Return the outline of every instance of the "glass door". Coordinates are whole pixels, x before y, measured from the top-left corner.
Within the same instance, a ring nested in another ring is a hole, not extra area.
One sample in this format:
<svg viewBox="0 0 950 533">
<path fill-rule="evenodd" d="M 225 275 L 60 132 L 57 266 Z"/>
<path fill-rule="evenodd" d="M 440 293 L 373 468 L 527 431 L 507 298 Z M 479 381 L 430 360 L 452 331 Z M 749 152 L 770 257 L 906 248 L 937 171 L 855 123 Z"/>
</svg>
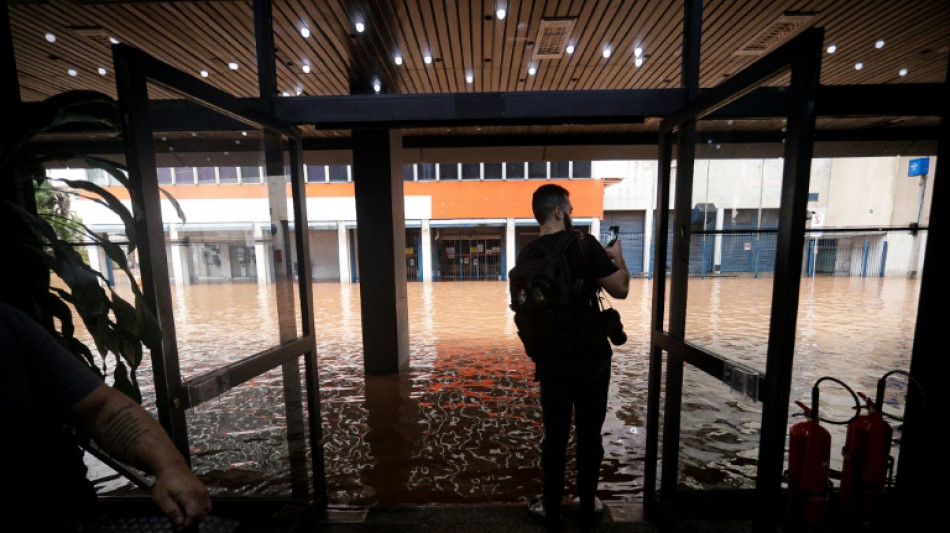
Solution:
<svg viewBox="0 0 950 533">
<path fill-rule="evenodd" d="M 744 509 L 759 531 L 773 530 L 779 522 L 790 385 L 815 120 L 814 101 L 818 80 L 823 30 L 811 28 L 717 87 L 704 92 L 660 124 L 659 177 L 655 230 L 654 278 L 647 432 L 647 459 L 645 475 L 645 505 L 648 513 L 659 521 L 677 514 L 677 506 L 688 500 L 693 513 L 711 515 L 723 507 Z M 743 96 L 762 85 L 789 85 L 781 116 L 761 117 L 782 123 L 784 137 L 780 145 L 781 172 L 774 191 L 781 198 L 776 227 L 769 232 L 757 232 L 737 245 L 716 230 L 723 209 L 694 193 L 704 189 L 698 181 L 710 179 L 708 166 L 701 177 L 696 161 L 697 146 L 706 144 L 699 133 L 727 105 L 741 106 Z M 713 265 L 721 264 L 723 250 L 732 250 L 739 245 L 747 268 L 768 270 L 771 279 L 760 285 L 766 297 L 757 299 L 739 294 L 718 294 L 746 311 L 760 360 L 729 348 L 727 331 L 707 335 L 709 328 L 690 328 L 694 304 L 701 301 L 701 287 L 694 285 L 714 274 Z M 761 242 L 771 242 L 770 254 L 757 254 Z M 752 301 L 764 301 L 762 308 L 752 308 Z M 673 154 L 677 157 L 674 177 Z"/>
<path fill-rule="evenodd" d="M 303 503 L 326 502 L 317 373 L 308 232 L 299 131 L 263 111 L 124 44 L 113 47 L 129 174 L 140 245 L 139 256 L 147 303 L 159 318 L 163 333 L 161 349 L 150 353 L 149 405 L 214 497 L 288 498 Z M 247 212 L 217 209 L 213 199 L 238 194 Z"/>
</svg>

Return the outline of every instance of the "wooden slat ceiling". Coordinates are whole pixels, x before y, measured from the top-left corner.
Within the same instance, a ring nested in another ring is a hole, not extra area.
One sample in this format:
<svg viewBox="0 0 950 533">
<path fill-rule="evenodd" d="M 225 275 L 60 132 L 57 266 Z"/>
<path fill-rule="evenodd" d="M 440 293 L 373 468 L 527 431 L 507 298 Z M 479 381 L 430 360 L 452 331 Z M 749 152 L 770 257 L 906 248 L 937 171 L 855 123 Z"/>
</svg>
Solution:
<svg viewBox="0 0 950 533">
<path fill-rule="evenodd" d="M 679 88 L 680 83 L 683 1 L 555 0 L 273 0 L 273 20 L 279 93 L 317 96 L 350 94 L 351 84 L 380 82 L 382 91 L 399 94 L 468 93 L 472 92 Z M 22 100 L 36 101 L 69 89 L 87 89 L 115 95 L 109 37 L 133 46 L 196 77 L 204 69 L 207 82 L 238 97 L 258 97 L 253 5 L 249 0 L 186 1 L 14 0 L 9 9 Z M 704 2 L 701 86 L 712 87 L 760 57 L 741 50 L 757 37 L 786 34 L 774 29 L 777 22 L 800 20 L 787 36 L 811 26 L 825 27 L 826 44 L 838 47 L 834 54 L 823 53 L 821 80 L 822 85 L 936 83 L 945 81 L 950 45 L 950 3 L 946 0 L 720 0 Z M 552 59 L 534 59 L 533 53 L 543 19 L 573 18 L 568 41 L 576 50 Z M 643 48 L 643 66 L 635 65 L 634 48 Z M 338 136 L 342 133 L 310 131 L 311 135 Z M 504 20 L 495 15 L 499 6 L 508 10 Z M 357 21 L 366 25 L 362 33 L 356 32 Z M 608 46 L 613 53 L 606 59 L 602 52 Z M 46 33 L 55 34 L 55 42 L 46 40 Z M 300 35 L 303 28 L 310 30 L 310 37 Z M 597 131 L 617 131 L 615 125 Z M 227 67 L 234 60 L 238 70 Z M 624 131 L 643 130 L 641 125 Z"/>
</svg>

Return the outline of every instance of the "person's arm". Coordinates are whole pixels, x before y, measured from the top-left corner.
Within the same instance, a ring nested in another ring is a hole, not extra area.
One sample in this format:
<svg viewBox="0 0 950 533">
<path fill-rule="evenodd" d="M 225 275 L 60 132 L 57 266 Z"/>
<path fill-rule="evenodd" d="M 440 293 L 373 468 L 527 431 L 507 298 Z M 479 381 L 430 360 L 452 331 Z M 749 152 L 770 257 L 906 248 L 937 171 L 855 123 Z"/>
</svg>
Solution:
<svg viewBox="0 0 950 533">
<path fill-rule="evenodd" d="M 211 501 L 208 489 L 194 474 L 163 428 L 147 410 L 124 394 L 103 383 L 66 410 L 69 420 L 86 433 L 104 450 L 119 460 L 155 476 L 155 482 L 152 488 L 152 497 L 163 513 L 179 528 L 191 527 L 204 519 L 211 508 Z"/>
<path fill-rule="evenodd" d="M 605 277 L 598 278 L 597 283 L 611 296 L 618 299 L 625 299 L 628 293 L 629 288 L 630 276 L 624 261 L 619 238 L 614 244 L 609 247 L 604 249 L 608 258 L 618 267 L 617 271 Z"/>
</svg>

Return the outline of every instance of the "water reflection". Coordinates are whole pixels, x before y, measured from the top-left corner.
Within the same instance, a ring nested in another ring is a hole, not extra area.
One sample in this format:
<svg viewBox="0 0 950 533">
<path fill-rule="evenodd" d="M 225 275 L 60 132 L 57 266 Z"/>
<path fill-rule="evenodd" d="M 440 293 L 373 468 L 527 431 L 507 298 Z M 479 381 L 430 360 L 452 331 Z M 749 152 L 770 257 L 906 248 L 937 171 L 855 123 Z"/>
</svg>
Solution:
<svg viewBox="0 0 950 533">
<path fill-rule="evenodd" d="M 322 283 L 313 285 L 326 471 L 331 504 L 514 501 L 540 494 L 540 409 L 530 361 L 524 356 L 512 324 L 505 282 L 464 283 L 410 283 L 408 289 L 410 320 L 410 371 L 405 376 L 375 377 L 363 375 L 359 285 Z M 809 398 L 811 384 L 822 375 L 833 375 L 864 392 L 872 393 L 878 377 L 888 370 L 909 367 L 918 282 L 901 279 L 816 278 L 803 281 L 792 399 Z M 188 412 L 188 423 L 195 468 L 216 493 L 287 495 L 291 491 L 281 373 L 276 369 Z M 634 279 L 627 301 L 611 301 L 623 318 L 629 341 L 615 350 L 608 414 L 604 427 L 605 453 L 600 496 L 606 500 L 637 500 L 642 490 L 652 280 Z M 685 486 L 743 486 L 754 481 L 760 407 L 733 394 L 716 379 L 688 368 L 686 373 L 681 462 Z M 272 289 L 249 283 L 182 287 L 174 295 L 183 376 L 197 375 L 272 345 L 277 325 L 271 311 Z M 771 279 L 690 279 L 688 326 L 691 339 L 758 368 L 764 367 L 766 318 L 749 319 L 769 308 Z M 851 401 L 842 391 L 822 391 L 823 408 L 846 419 Z M 148 360 L 140 372 L 148 407 L 152 394 Z M 122 480 L 104 479 L 99 483 L 102 492 L 124 489 Z M 845 428 L 831 427 L 837 450 Z M 898 390 L 888 400 L 903 401 Z"/>
</svg>

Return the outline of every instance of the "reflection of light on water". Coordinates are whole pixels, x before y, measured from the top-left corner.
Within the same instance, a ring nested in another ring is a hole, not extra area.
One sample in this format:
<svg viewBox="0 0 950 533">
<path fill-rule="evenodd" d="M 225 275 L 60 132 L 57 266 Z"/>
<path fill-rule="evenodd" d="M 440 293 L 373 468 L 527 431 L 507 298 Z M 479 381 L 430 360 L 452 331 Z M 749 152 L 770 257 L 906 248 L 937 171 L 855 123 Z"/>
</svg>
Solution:
<svg viewBox="0 0 950 533">
<path fill-rule="evenodd" d="M 331 504 L 512 501 L 540 494 L 540 412 L 532 369 L 514 333 L 505 282 L 409 283 L 410 371 L 402 378 L 367 379 L 363 372 L 359 284 L 313 284 L 325 462 Z M 818 278 L 803 281 L 792 400 L 809 398 L 811 385 L 822 375 L 833 375 L 864 392 L 873 393 L 877 378 L 890 369 L 908 367 L 917 297 L 914 280 Z M 217 494 L 288 495 L 290 485 L 281 372 L 276 369 L 186 413 L 194 467 Z M 683 485 L 698 487 L 749 487 L 754 481 L 761 408 L 725 388 L 718 380 L 686 366 L 680 460 Z M 605 453 L 600 494 L 603 500 L 637 500 L 642 493 L 652 280 L 634 279 L 628 300 L 610 300 L 622 315 L 629 342 L 615 349 L 608 415 L 603 429 Z M 190 285 L 173 293 L 183 377 L 197 376 L 277 343 L 273 289 L 252 284 Z M 690 279 L 687 339 L 756 368 L 764 368 L 771 279 Z M 844 412 L 849 401 L 841 390 L 822 390 L 822 401 L 835 413 Z M 148 407 L 154 395 L 147 358 L 139 372 Z M 100 491 L 121 489 L 121 479 L 100 482 Z M 831 426 L 835 447 L 843 438 L 843 428 Z M 902 406 L 898 384 L 887 397 Z M 568 479 L 568 497 L 573 497 L 573 478 Z"/>
</svg>

